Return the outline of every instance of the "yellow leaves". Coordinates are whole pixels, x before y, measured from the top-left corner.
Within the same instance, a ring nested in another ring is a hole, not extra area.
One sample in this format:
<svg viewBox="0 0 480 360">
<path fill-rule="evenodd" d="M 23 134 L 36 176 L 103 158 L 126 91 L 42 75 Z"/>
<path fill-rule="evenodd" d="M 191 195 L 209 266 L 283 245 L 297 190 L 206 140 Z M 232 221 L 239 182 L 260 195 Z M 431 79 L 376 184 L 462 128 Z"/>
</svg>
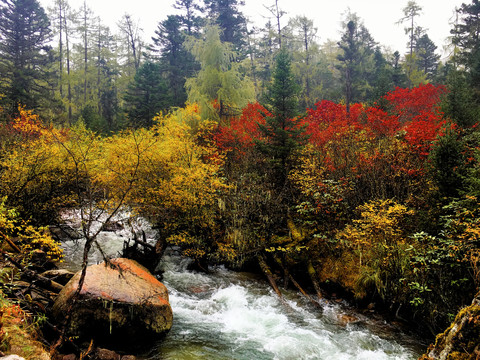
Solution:
<svg viewBox="0 0 480 360">
<path fill-rule="evenodd" d="M 215 146 L 214 137 L 217 125 L 214 121 L 201 121 L 197 104 L 190 104 L 167 115 L 160 114 L 156 117 L 154 126 L 150 129 L 128 130 L 107 138 L 100 137 L 80 124 L 70 129 L 62 131 L 51 128 L 35 128 L 38 118 L 28 111 L 24 111 L 24 118 L 32 121 L 17 122 L 23 132 L 41 131 L 38 136 L 25 138 L 0 159 L 0 191 L 13 195 L 10 199 L 20 199 L 22 214 L 30 206 L 42 206 L 51 211 L 67 206 L 84 206 L 113 212 L 121 205 L 127 205 L 132 210 L 143 214 L 166 229 L 166 235 L 176 235 L 180 236 L 171 240 L 195 251 L 196 256 L 205 256 L 206 251 L 197 246 L 207 239 L 190 242 L 178 234 L 179 229 L 194 234 L 199 227 L 206 234 L 216 227 L 214 214 L 218 200 L 218 193 L 227 186 L 219 175 L 223 160 Z M 32 247 L 48 247 L 52 257 L 57 256 L 48 238 L 39 233 L 29 241 Z"/>
<path fill-rule="evenodd" d="M 184 248 L 182 252 L 184 256 L 190 257 L 194 259 L 200 259 L 206 256 L 206 252 L 202 245 L 202 242 L 198 238 L 191 236 L 184 232 L 180 232 L 182 233 L 174 234 L 167 238 L 167 242 Z"/>
<path fill-rule="evenodd" d="M 323 178 L 325 173 L 325 169 L 322 165 L 322 162 L 316 154 L 313 145 L 309 144 L 302 150 L 302 153 L 300 159 L 300 164 L 289 175 L 289 179 L 307 196 L 312 196 L 318 189 L 318 184 Z"/>
<path fill-rule="evenodd" d="M 384 200 L 374 200 L 358 207 L 361 216 L 359 219 L 353 220 L 353 224 L 348 225 L 341 231 L 337 233 L 337 238 L 343 241 L 345 245 L 357 248 L 360 253 L 369 252 L 382 248 L 381 253 L 386 256 L 397 246 L 405 243 L 402 226 L 405 217 L 414 214 L 413 210 L 408 210 L 405 206 L 397 203 L 389 199 Z"/>
<path fill-rule="evenodd" d="M 217 256 L 222 260 L 230 263 L 234 263 L 238 256 L 238 254 L 233 245 L 221 242 L 218 242 Z"/>
<path fill-rule="evenodd" d="M 175 113 L 155 118 L 157 123 L 150 132 L 143 134 L 142 141 L 146 146 L 138 147 L 141 157 L 138 167 L 138 181 L 132 195 L 134 202 L 142 200 L 143 209 L 160 207 L 177 209 L 181 211 L 188 211 L 212 204 L 216 202 L 216 192 L 224 186 L 223 181 L 218 178 L 220 162 L 219 158 L 212 159 L 217 152 L 209 141 L 212 130 L 217 124 L 210 122 L 202 123 L 197 133 L 192 133 L 191 127 L 184 121 L 197 116 L 197 110 L 195 105 L 189 105 L 184 109 L 178 109 Z M 131 142 L 132 133 L 123 135 L 127 138 L 119 138 L 114 141 Z"/>
<path fill-rule="evenodd" d="M 33 226 L 29 222 L 19 219 L 17 212 L 12 209 L 8 209 L 5 205 L 5 197 L 0 204 L 0 239 L 4 240 L 8 239 L 19 247 L 25 260 L 28 261 L 36 250 L 40 250 L 45 252 L 48 259 L 55 262 L 60 261 L 63 257 L 63 251 L 61 248 L 59 243 L 52 238 L 47 228 L 37 227 Z"/>
</svg>

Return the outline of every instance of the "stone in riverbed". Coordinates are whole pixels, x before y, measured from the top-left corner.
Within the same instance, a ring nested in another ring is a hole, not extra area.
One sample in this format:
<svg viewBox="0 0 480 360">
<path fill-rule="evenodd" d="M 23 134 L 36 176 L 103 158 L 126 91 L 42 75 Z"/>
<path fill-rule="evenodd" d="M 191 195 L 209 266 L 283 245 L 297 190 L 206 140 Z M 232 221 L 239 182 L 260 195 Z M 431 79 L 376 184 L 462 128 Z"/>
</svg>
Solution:
<svg viewBox="0 0 480 360">
<path fill-rule="evenodd" d="M 62 321 L 68 312 L 71 316 L 71 321 L 69 329 L 69 335 L 78 336 L 86 341 L 93 337 L 97 343 L 109 344 L 112 348 L 125 349 L 140 346 L 167 333 L 172 325 L 172 312 L 168 299 L 168 293 L 166 287 L 155 278 L 150 272 L 133 260 L 125 259 L 113 259 L 110 264 L 103 263 L 98 265 L 88 266 L 84 284 L 77 300 L 73 301 L 74 294 L 77 288 L 80 277 L 80 272 L 75 275 L 60 293 L 52 309 L 57 321 Z"/>
<path fill-rule="evenodd" d="M 52 269 L 54 270 L 49 270 L 42 273 L 41 276 L 43 276 L 47 278 L 63 285 L 66 285 L 71 279 L 75 274 L 72 272 L 68 270 L 64 269 Z"/>
</svg>

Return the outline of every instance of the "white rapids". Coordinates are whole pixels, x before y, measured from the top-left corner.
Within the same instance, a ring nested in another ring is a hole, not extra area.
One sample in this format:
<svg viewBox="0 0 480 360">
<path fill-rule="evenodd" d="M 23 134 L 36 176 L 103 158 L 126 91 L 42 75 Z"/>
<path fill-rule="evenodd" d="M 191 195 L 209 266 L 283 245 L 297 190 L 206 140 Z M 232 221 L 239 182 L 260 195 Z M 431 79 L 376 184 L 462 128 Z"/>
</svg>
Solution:
<svg viewBox="0 0 480 360">
<path fill-rule="evenodd" d="M 361 360 L 403 360 L 419 358 L 414 339 L 409 339 L 404 335 L 378 326 L 378 332 L 372 331 L 373 322 L 359 314 L 354 315 L 361 320 L 355 324 L 342 325 L 338 317 L 346 312 L 344 305 L 321 302 L 323 311 L 319 311 L 294 292 L 286 292 L 285 296 L 288 306 L 284 305 L 263 280 L 244 273 L 237 273 L 221 268 L 215 269 L 210 275 L 186 270 L 188 261 L 170 253 L 165 257 L 163 263 L 164 277 L 162 281 L 170 291 L 170 300 L 174 313 L 174 325 L 170 333 L 151 353 L 149 359 L 215 359 L 258 360 L 263 359 L 296 360 L 302 359 Z"/>
<path fill-rule="evenodd" d="M 164 339 L 146 350 L 143 359 L 154 360 L 231 360 L 299 360 L 303 359 L 328 360 L 409 360 L 418 358 L 422 347 L 419 340 L 407 336 L 380 320 L 375 320 L 356 313 L 343 304 L 331 303 L 321 300 L 321 310 L 312 306 L 294 291 L 284 292 L 287 305 L 282 303 L 264 280 L 251 274 L 234 272 L 220 267 L 207 274 L 187 270 L 189 260 L 181 257 L 173 250 L 169 250 L 162 260 L 163 282 L 168 288 L 174 316 L 173 327 Z M 144 220 L 139 219 L 132 227 L 114 232 L 102 232 L 97 240 L 107 254 L 116 257 L 122 248 L 123 241 L 139 229 L 146 229 L 147 241 L 154 241 L 154 232 Z M 84 242 L 80 240 L 63 242 L 66 259 L 65 267 L 78 271 L 81 262 Z M 343 314 L 352 315 L 361 321 L 344 325 L 340 319 Z M 90 264 L 102 261 L 102 255 L 94 250 L 90 255 Z"/>
</svg>

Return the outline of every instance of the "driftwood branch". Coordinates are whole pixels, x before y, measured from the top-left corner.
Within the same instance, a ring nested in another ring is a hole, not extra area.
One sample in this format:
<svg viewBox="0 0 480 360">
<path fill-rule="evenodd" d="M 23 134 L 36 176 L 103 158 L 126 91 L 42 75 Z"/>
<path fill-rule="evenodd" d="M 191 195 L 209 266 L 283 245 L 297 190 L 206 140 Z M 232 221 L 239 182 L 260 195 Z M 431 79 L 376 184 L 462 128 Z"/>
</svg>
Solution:
<svg viewBox="0 0 480 360">
<path fill-rule="evenodd" d="M 318 297 L 319 298 L 323 298 L 323 294 L 319 283 L 318 280 L 318 276 L 316 271 L 313 265 L 311 260 L 309 260 L 308 263 L 307 269 L 311 280 L 315 290 Z"/>
<path fill-rule="evenodd" d="M 267 278 L 270 284 L 278 296 L 283 300 L 283 296 L 280 290 L 277 285 L 275 278 L 274 278 L 270 268 L 267 263 L 264 255 L 258 255 L 258 257 L 257 258 L 261 269 Z"/>
<path fill-rule="evenodd" d="M 34 281 L 34 285 L 36 285 L 42 288 L 53 291 L 58 293 L 63 289 L 63 285 L 60 284 L 54 281 L 36 273 L 34 270 L 27 269 L 18 262 L 5 253 L 2 253 L 3 257 L 11 263 L 16 267 L 29 279 Z"/>
<path fill-rule="evenodd" d="M 282 269 L 284 273 L 286 278 L 288 278 L 304 297 L 310 301 L 313 305 L 319 308 L 321 308 L 320 304 L 311 297 L 301 286 L 293 277 L 288 270 L 281 259 L 277 256 L 275 256 L 275 259 Z"/>
</svg>

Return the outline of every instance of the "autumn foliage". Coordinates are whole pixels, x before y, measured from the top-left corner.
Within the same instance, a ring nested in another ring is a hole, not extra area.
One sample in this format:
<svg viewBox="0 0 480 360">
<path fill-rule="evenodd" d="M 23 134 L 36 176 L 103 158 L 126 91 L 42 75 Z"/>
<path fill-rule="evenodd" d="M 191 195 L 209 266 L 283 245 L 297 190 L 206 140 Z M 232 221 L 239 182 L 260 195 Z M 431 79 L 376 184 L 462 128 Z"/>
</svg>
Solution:
<svg viewBox="0 0 480 360">
<path fill-rule="evenodd" d="M 477 215 L 462 208 L 448 209 L 442 203 L 442 186 L 470 173 L 478 175 L 478 148 L 472 140 L 464 149 L 456 142 L 454 162 L 450 161 L 453 148 L 450 143 L 460 136 L 460 131 L 441 112 L 440 103 L 446 91 L 444 87 L 429 84 L 410 89 L 396 89 L 383 98 L 380 105 L 351 104 L 349 112 L 344 104 L 322 100 L 293 122 L 302 134 L 285 161 L 289 166 L 281 187 L 275 186 L 271 158 L 259 150 L 258 143 L 269 142 L 262 128 L 272 116 L 260 103 L 247 104 L 240 116 L 218 123 L 201 117 L 198 105 L 191 104 L 167 114 L 159 114 L 149 129 L 131 129 L 106 137 L 99 136 L 81 124 L 64 129 L 45 126 L 33 112 L 20 107 L 18 119 L 1 127 L 2 145 L 0 157 L 0 195 L 5 196 L 5 205 L 41 223 L 69 207 L 88 207 L 110 211 L 121 205 L 151 220 L 164 244 L 180 246 L 182 254 L 196 260 L 200 268 L 208 261 L 226 262 L 239 267 L 261 258 L 279 267 L 281 273 L 290 267 L 295 274 L 302 274 L 308 263 L 308 276 L 319 281 L 334 281 L 360 297 L 377 296 L 388 302 L 409 306 L 424 313 L 429 300 L 445 319 L 447 310 L 458 303 L 438 304 L 429 291 L 441 272 L 437 260 L 452 267 L 451 276 L 445 276 L 439 281 L 452 289 L 454 278 L 470 272 L 476 276 L 468 282 L 477 286 L 480 282 Z M 23 222 L 22 231 L 26 232 L 21 244 L 26 252 L 45 247 L 52 257 L 60 257 L 47 234 Z"/>
</svg>

